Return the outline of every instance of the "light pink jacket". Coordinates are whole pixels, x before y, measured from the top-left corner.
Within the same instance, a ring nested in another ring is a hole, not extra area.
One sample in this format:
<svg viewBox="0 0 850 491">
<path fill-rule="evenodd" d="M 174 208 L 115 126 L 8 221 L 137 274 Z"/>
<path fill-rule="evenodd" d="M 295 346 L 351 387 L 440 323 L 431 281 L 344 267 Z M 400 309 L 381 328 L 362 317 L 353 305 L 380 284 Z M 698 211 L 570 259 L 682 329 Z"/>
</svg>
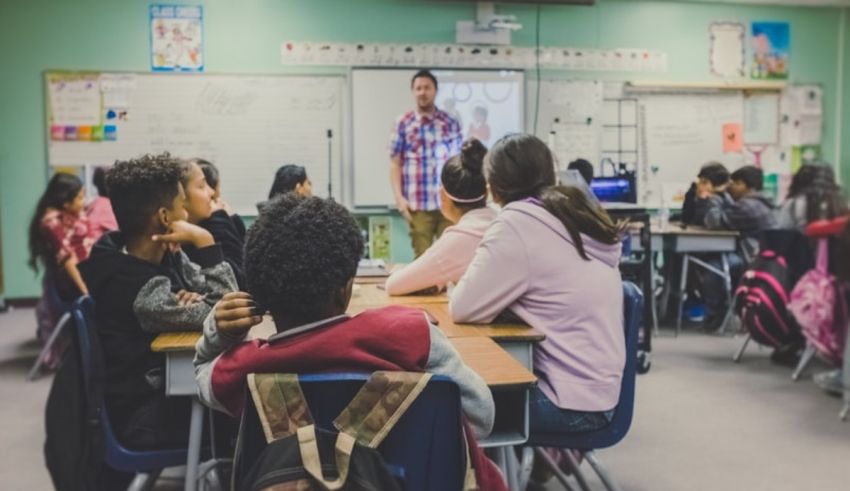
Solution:
<svg viewBox="0 0 850 491">
<path fill-rule="evenodd" d="M 498 213 L 489 207 L 472 209 L 464 214 L 456 225 L 447 228 L 441 237 L 415 261 L 390 275 L 386 282 L 386 292 L 391 295 L 404 295 L 434 286 L 444 286 L 450 281 L 456 283 L 463 275 L 472 259 L 476 249 L 487 229 Z"/>
<path fill-rule="evenodd" d="M 616 407 L 625 360 L 622 284 L 618 266 L 622 244 L 606 245 L 582 235 L 585 251 L 590 260 L 581 258 L 563 224 L 541 206 L 528 202 L 514 202 L 506 206 L 487 231 L 466 273 L 450 294 L 450 307 L 453 319 L 458 322 L 488 323 L 506 309 L 546 335 L 545 340 L 535 345 L 534 366 L 541 390 L 557 407 L 582 411 L 605 411 Z"/>
</svg>

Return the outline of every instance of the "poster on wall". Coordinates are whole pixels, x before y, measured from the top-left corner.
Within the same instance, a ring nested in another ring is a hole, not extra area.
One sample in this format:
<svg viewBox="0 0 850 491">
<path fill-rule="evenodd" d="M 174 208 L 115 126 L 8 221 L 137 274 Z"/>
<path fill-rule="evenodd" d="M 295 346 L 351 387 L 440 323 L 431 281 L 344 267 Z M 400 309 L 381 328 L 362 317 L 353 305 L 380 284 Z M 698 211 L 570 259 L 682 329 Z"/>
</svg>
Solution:
<svg viewBox="0 0 850 491">
<path fill-rule="evenodd" d="M 751 73 L 752 79 L 773 79 L 784 80 L 788 78 L 790 50 L 790 25 L 786 22 L 752 22 L 752 51 L 753 55 Z"/>
<path fill-rule="evenodd" d="M 730 78 L 745 76 L 745 40 L 746 30 L 743 24 L 736 22 L 714 22 L 709 26 L 710 40 L 710 65 L 711 73 L 716 76 Z"/>
<path fill-rule="evenodd" d="M 203 7 L 192 5 L 170 5 L 156 4 L 150 6 L 150 33 L 151 67 L 153 71 L 173 71 L 198 72 L 204 70 L 203 35 Z"/>
</svg>

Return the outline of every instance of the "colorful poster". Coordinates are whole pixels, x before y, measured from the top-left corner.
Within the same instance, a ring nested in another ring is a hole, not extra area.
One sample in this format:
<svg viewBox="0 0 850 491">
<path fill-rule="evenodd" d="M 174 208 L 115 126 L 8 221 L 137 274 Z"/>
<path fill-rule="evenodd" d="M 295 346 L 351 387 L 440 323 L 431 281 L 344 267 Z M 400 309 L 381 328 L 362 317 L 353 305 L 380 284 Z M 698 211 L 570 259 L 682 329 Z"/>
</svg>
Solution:
<svg viewBox="0 0 850 491">
<path fill-rule="evenodd" d="M 391 260 L 390 246 L 391 242 L 390 235 L 390 216 L 374 216 L 369 218 L 369 243 L 370 259 L 381 259 L 387 261 Z"/>
<path fill-rule="evenodd" d="M 751 71 L 752 79 L 788 79 L 790 48 L 790 25 L 786 22 L 752 22 L 752 39 L 753 57 Z"/>
<path fill-rule="evenodd" d="M 101 96 L 98 76 L 94 74 L 66 75 L 51 76 L 48 80 L 50 125 L 72 127 L 97 125 L 101 123 Z"/>
<path fill-rule="evenodd" d="M 203 47 L 203 7 L 191 5 L 164 5 L 156 4 L 150 6 L 150 25 L 151 67 L 153 71 L 203 71 L 204 66 Z"/>
</svg>

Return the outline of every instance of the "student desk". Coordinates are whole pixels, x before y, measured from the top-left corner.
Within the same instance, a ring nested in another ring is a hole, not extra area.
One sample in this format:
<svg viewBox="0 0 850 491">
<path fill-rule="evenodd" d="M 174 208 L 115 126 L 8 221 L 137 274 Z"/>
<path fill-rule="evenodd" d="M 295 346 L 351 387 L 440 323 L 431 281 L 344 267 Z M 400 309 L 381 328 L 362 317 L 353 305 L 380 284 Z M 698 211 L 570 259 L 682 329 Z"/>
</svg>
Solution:
<svg viewBox="0 0 850 491">
<path fill-rule="evenodd" d="M 452 337 L 451 340 L 466 364 L 479 374 L 493 391 L 497 409 L 493 433 L 480 443 L 484 447 L 502 447 L 521 444 L 526 441 L 528 434 L 528 391 L 535 384 L 537 379 L 530 370 L 522 365 L 492 339 L 480 334 L 476 336 Z M 200 455 L 203 415 L 203 408 L 197 396 L 197 387 L 194 377 L 193 357 L 195 344 L 201 335 L 198 331 L 185 333 L 165 333 L 158 336 L 151 344 L 153 352 L 163 352 L 166 358 L 165 391 L 167 396 L 193 396 L 185 490 L 196 490 Z M 267 337 L 275 331 L 268 316 L 265 321 L 252 329 L 249 337 Z M 508 475 L 516 475 L 515 469 L 508 468 Z"/>
<path fill-rule="evenodd" d="M 728 254 L 737 252 L 740 233 L 736 231 L 718 230 L 710 230 L 703 227 L 693 226 L 685 226 L 680 223 L 672 222 L 663 227 L 652 224 L 650 231 L 652 251 L 664 251 L 681 254 L 683 258 L 682 269 L 679 281 L 679 290 L 676 326 L 676 334 L 680 334 L 684 302 L 686 298 L 686 283 L 689 264 L 693 263 L 704 268 L 712 274 L 716 274 L 723 278 L 730 307 L 721 329 L 726 325 L 732 312 L 731 305 L 732 288 L 728 260 Z M 722 261 L 722 269 L 717 268 L 693 255 L 701 253 L 719 253 Z M 640 227 L 632 228 L 631 241 L 632 250 L 642 251 L 642 245 L 640 239 Z M 665 289 L 661 307 L 667 307 L 670 291 L 669 285 Z"/>
<path fill-rule="evenodd" d="M 370 308 L 375 308 L 391 305 L 403 305 L 420 309 L 428 313 L 431 321 L 435 324 L 450 338 L 481 336 L 491 338 L 529 370 L 533 368 L 533 344 L 546 338 L 544 334 L 529 326 L 521 324 L 491 324 L 485 325 L 457 323 L 453 321 L 448 308 L 448 296 L 444 293 L 427 295 L 390 296 L 376 284 L 361 284 L 352 297 L 348 313 L 353 315 Z"/>
</svg>

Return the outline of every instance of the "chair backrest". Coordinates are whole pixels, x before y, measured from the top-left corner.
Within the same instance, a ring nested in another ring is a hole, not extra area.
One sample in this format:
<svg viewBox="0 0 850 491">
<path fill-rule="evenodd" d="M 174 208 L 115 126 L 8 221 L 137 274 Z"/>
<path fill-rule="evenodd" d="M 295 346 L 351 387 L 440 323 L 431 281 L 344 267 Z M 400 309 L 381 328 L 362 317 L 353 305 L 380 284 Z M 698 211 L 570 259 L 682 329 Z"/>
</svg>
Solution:
<svg viewBox="0 0 850 491">
<path fill-rule="evenodd" d="M 86 404 L 86 413 L 92 425 L 99 425 L 103 432 L 103 439 L 105 454 L 104 459 L 109 466 L 120 471 L 131 472 L 144 472 L 181 464 L 186 460 L 186 449 L 176 449 L 145 451 L 136 451 L 125 448 L 118 440 L 111 426 L 105 406 L 103 390 L 105 379 L 105 372 L 101 346 L 95 323 L 94 302 L 90 296 L 83 296 L 76 300 L 71 309 L 74 327 L 77 338 Z"/>
<path fill-rule="evenodd" d="M 537 446 L 547 446 L 580 450 L 589 450 L 610 447 L 621 441 L 629 431 L 633 417 L 637 361 L 639 331 L 641 324 L 644 299 L 641 290 L 633 283 L 629 281 L 623 281 L 623 302 L 625 345 L 625 364 L 621 384 L 620 394 L 613 418 L 610 424 L 598 430 L 578 433 L 533 434 L 530 439 L 530 444 Z"/>
<path fill-rule="evenodd" d="M 421 394 L 401 418 L 378 448 L 387 464 L 400 471 L 406 483 L 405 489 L 412 491 L 437 490 L 461 490 L 464 481 L 466 457 L 461 415 L 460 395 L 457 385 L 446 377 L 434 376 Z M 317 427 L 335 431 L 332 422 L 350 401 L 368 378 L 368 374 L 321 374 L 317 375 L 300 375 L 299 382 Z M 235 467 L 235 479 L 238 486 L 267 444 L 252 399 L 248 394 L 239 435 L 240 442 Z"/>
</svg>

